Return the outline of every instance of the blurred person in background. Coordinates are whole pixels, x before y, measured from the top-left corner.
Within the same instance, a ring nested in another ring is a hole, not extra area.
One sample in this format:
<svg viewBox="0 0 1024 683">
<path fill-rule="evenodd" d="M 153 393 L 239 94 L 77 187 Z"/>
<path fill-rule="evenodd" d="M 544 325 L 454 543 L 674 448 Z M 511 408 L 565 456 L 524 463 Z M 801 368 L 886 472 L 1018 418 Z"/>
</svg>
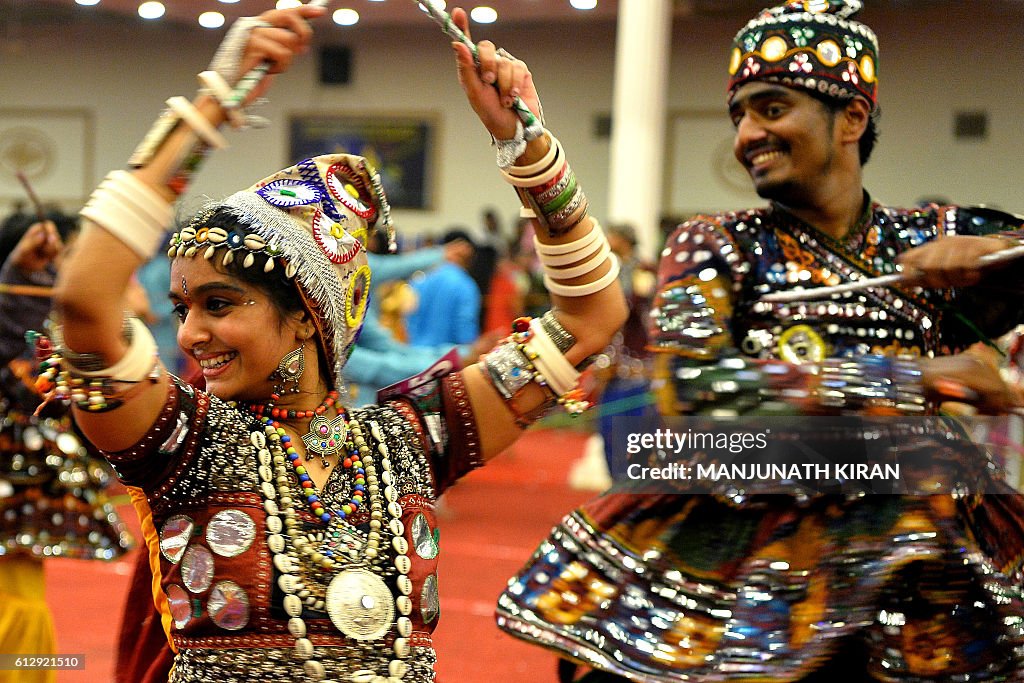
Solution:
<svg viewBox="0 0 1024 683">
<path fill-rule="evenodd" d="M 441 240 L 441 245 L 453 245 L 445 253 L 445 262 L 411 283 L 417 295 L 417 307 L 407 316 L 406 323 L 409 344 L 413 346 L 435 346 L 445 344 L 466 344 L 474 342 L 479 336 L 481 295 L 478 286 L 467 271 L 474 257 L 475 244 L 466 231 L 460 228 L 448 231 Z"/>
</svg>

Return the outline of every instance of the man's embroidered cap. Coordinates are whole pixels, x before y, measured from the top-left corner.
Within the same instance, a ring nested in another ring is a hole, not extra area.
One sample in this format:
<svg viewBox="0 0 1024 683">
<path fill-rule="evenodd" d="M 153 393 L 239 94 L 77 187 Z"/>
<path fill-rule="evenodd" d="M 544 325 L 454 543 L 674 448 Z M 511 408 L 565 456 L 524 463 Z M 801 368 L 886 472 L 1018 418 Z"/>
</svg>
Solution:
<svg viewBox="0 0 1024 683">
<path fill-rule="evenodd" d="M 877 108 L 877 76 L 878 42 L 873 30 L 852 18 L 862 9 L 862 0 L 800 0 L 763 10 L 735 36 L 730 60 L 728 96 L 730 103 L 738 87 L 752 81 L 767 81 L 809 90 L 834 99 L 849 99 L 860 95 L 869 101 L 873 109 Z"/>
</svg>

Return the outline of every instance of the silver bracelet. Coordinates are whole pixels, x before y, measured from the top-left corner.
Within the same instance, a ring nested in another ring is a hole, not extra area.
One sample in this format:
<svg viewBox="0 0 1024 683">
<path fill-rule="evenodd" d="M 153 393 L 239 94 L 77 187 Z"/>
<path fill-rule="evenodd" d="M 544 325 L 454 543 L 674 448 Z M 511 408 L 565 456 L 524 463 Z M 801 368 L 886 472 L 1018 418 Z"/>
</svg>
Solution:
<svg viewBox="0 0 1024 683">
<path fill-rule="evenodd" d="M 547 310 L 540 319 L 540 324 L 543 330 L 552 341 L 561 353 L 564 353 L 574 346 L 577 340 L 570 332 L 563 327 L 551 310 Z"/>
<path fill-rule="evenodd" d="M 485 356 L 485 363 L 493 384 L 506 400 L 511 398 L 534 379 L 535 375 L 532 365 L 515 343 L 511 342 L 506 342 L 497 347 Z"/>
</svg>

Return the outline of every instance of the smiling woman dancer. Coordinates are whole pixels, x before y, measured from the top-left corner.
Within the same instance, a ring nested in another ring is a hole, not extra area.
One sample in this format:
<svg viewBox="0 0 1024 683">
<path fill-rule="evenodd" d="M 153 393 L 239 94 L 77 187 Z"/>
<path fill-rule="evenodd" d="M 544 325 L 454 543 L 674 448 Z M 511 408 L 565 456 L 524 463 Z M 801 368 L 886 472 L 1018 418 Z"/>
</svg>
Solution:
<svg viewBox="0 0 1024 683">
<path fill-rule="evenodd" d="M 435 498 L 456 479 L 508 446 L 531 420 L 560 402 L 572 410 L 578 364 L 605 345 L 624 318 L 624 302 L 615 281 L 617 266 L 555 139 L 542 128 L 524 133 L 509 104 L 516 94 L 539 113 L 537 94 L 525 64 L 500 55 L 488 41 L 478 44 L 479 68 L 466 46 L 456 46 L 458 73 L 470 103 L 502 150 L 513 150 L 502 172 L 537 215 L 540 254 L 546 255 L 554 312 L 531 322 L 521 320 L 511 337 L 464 371 L 436 379 L 415 396 L 401 396 L 365 409 L 347 410 L 339 397 L 341 371 L 363 319 L 369 275 L 363 242 L 375 222 L 389 225 L 388 207 L 375 175 L 360 157 L 339 154 L 306 160 L 200 210 L 172 238 L 170 294 L 181 321 L 178 344 L 202 366 L 206 390 L 196 390 L 165 371 L 143 326 L 115 305 L 133 270 L 152 254 L 171 215 L 171 203 L 207 149 L 221 142 L 216 127 L 233 117 L 228 90 L 245 70 L 268 61 L 270 74 L 284 71 L 310 40 L 309 20 L 324 12 L 309 6 L 268 12 L 230 32 L 205 79 L 213 94 L 202 93 L 193 103 L 174 97 L 163 120 L 176 124 L 148 136 L 127 171 L 112 171 L 82 212 L 86 223 L 78 247 L 62 271 L 57 299 L 60 325 L 53 329 L 64 362 L 57 392 L 73 401 L 81 428 L 114 464 L 122 480 L 143 490 L 159 537 L 149 538 L 165 619 L 176 654 L 171 681 L 276 681 L 325 680 L 379 683 L 434 681 L 430 633 L 438 618 Z M 465 12 L 455 11 L 455 21 L 466 28 Z"/>
</svg>

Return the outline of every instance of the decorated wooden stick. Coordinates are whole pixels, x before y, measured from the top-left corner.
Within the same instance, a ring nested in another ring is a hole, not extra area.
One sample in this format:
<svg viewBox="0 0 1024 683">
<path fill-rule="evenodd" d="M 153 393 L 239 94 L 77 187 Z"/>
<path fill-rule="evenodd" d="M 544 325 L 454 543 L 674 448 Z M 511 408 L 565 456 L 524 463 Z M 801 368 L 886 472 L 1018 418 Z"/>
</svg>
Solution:
<svg viewBox="0 0 1024 683">
<path fill-rule="evenodd" d="M 470 49 L 475 59 L 477 58 L 477 48 L 455 24 L 448 13 L 433 4 L 433 0 L 412 0 L 416 4 L 424 9 L 434 21 L 440 25 L 444 33 L 452 39 L 465 45 Z M 528 129 L 538 124 L 536 117 L 533 113 L 520 98 L 516 97 L 512 106 L 523 123 L 524 127 Z"/>
<path fill-rule="evenodd" d="M 242 77 L 235 86 L 230 99 L 222 104 L 226 111 L 230 111 L 238 108 L 256 86 L 266 75 L 273 63 L 265 60 L 263 63 L 252 69 Z M 327 7 L 330 0 L 311 0 L 307 4 L 311 6 Z"/>
<path fill-rule="evenodd" d="M 32 204 L 38 220 L 41 222 L 46 222 L 46 216 L 45 211 L 39 199 L 24 173 L 20 171 L 16 171 L 16 176 L 24 188 L 29 199 Z"/>
<path fill-rule="evenodd" d="M 904 274 L 898 273 L 877 277 L 869 278 L 834 286 L 771 293 L 761 297 L 761 301 L 769 303 L 786 303 L 796 301 L 814 300 L 840 293 L 887 286 L 899 283 L 904 280 Z M 1024 257 L 1024 245 L 988 254 L 979 258 L 979 266 L 985 267 L 1013 260 Z"/>
</svg>

